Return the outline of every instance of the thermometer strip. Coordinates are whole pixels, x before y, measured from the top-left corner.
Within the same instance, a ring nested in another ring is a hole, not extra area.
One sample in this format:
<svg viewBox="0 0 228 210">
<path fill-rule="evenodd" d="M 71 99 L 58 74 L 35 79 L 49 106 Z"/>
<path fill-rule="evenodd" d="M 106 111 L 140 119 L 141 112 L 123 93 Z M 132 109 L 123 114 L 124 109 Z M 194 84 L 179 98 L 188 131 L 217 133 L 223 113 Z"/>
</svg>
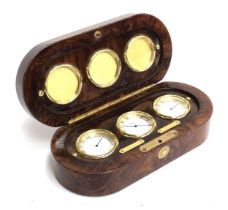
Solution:
<svg viewBox="0 0 228 210">
<path fill-rule="evenodd" d="M 176 120 L 172 122 L 157 130 L 159 131 L 156 132 L 160 133 L 163 133 L 168 130 L 180 124 L 180 121 L 178 120 Z"/>
<path fill-rule="evenodd" d="M 120 154 L 121 152 L 122 154 L 127 152 L 140 145 L 144 143 L 145 141 L 142 139 L 141 139 L 137 141 L 131 144 L 130 144 L 123 148 L 119 150 Z"/>
</svg>

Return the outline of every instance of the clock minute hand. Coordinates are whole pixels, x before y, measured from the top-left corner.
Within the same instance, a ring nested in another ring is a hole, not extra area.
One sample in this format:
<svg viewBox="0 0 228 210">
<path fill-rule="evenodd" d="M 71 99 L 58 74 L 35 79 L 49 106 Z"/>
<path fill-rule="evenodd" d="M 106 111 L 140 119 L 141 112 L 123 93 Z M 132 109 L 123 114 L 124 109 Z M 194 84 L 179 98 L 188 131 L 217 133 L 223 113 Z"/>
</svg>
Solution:
<svg viewBox="0 0 228 210">
<path fill-rule="evenodd" d="M 147 125 L 137 125 L 137 127 L 140 126 L 153 126 L 149 124 Z"/>
<path fill-rule="evenodd" d="M 124 127 L 133 127 L 146 126 L 153 126 L 151 125 L 127 125 L 125 126 L 121 126 Z"/>
<path fill-rule="evenodd" d="M 100 142 L 101 142 L 102 138 L 103 137 L 101 137 L 97 144 L 94 146 L 98 147 Z"/>
</svg>

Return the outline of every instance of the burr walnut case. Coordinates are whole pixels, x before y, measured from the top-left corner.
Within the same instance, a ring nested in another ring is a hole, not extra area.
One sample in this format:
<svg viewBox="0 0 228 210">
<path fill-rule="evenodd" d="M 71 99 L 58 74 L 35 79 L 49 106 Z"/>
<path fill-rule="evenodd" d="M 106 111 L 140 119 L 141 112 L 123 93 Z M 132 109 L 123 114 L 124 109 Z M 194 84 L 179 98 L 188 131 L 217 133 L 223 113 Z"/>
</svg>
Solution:
<svg viewBox="0 0 228 210">
<path fill-rule="evenodd" d="M 171 82 L 160 82 L 167 72 L 171 60 L 172 48 L 170 36 L 164 24 L 156 17 L 146 14 L 138 14 L 125 16 L 42 43 L 33 48 L 24 58 L 19 68 L 16 83 L 18 98 L 25 109 L 35 118 L 46 125 L 59 127 L 53 137 L 51 143 L 51 150 L 53 155 L 54 171 L 57 179 L 63 186 L 72 191 L 80 194 L 97 196 L 109 194 L 120 190 L 173 160 L 204 142 L 208 134 L 209 122 L 212 112 L 212 103 L 206 94 L 194 87 L 183 83 Z"/>
</svg>

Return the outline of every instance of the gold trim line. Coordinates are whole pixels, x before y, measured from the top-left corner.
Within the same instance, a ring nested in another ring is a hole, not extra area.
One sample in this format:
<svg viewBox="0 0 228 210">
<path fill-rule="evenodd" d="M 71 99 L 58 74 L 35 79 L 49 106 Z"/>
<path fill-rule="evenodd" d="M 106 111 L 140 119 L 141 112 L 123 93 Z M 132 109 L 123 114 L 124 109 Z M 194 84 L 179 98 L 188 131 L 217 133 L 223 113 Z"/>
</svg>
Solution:
<svg viewBox="0 0 228 210">
<path fill-rule="evenodd" d="M 142 139 L 141 139 L 137 141 L 131 144 L 130 144 L 125 147 L 124 147 L 118 151 L 121 153 L 122 153 L 122 154 L 127 152 L 144 143 L 145 141 Z"/>
<path fill-rule="evenodd" d="M 180 124 L 180 121 L 178 120 L 176 120 L 166 125 L 159 129 L 158 130 L 157 132 L 159 133 L 163 133 L 168 130 Z"/>
</svg>

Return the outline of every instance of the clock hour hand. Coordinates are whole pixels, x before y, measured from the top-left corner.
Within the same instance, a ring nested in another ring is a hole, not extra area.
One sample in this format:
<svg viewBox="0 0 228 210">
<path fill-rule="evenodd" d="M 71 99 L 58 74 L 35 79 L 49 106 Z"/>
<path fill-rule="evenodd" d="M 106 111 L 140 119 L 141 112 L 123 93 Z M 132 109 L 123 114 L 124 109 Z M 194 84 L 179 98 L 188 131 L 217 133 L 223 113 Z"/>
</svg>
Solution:
<svg viewBox="0 0 228 210">
<path fill-rule="evenodd" d="M 177 103 L 172 107 L 169 109 L 172 110 L 179 104 Z"/>
</svg>

